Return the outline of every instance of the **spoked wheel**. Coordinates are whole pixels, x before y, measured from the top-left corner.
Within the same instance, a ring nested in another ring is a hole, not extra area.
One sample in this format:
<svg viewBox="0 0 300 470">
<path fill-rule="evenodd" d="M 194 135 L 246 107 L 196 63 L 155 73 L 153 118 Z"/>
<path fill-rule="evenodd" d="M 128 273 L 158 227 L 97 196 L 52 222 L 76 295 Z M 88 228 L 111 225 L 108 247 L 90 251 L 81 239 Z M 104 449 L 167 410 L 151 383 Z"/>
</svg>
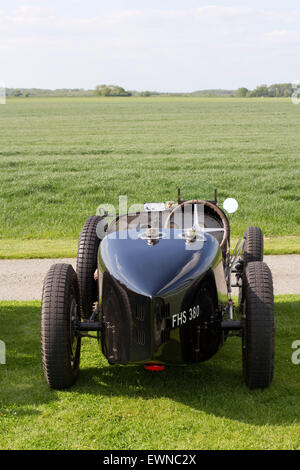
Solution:
<svg viewBox="0 0 300 470">
<path fill-rule="evenodd" d="M 56 389 L 60 389 L 67 388 L 74 384 L 78 376 L 81 344 L 81 339 L 76 330 L 77 321 L 80 321 L 80 307 L 79 290 L 77 276 L 72 266 L 67 264 L 55 264 L 49 270 L 44 281 L 42 300 L 41 325 L 41 335 L 42 355 L 44 372 L 46 380 L 50 387 Z"/>
<path fill-rule="evenodd" d="M 243 293 L 243 319 L 244 323 L 243 340 L 243 367 L 244 379 L 247 386 L 252 389 L 269 387 L 273 379 L 274 361 L 274 336 L 275 330 L 272 276 L 269 267 L 263 262 L 251 262 L 247 264 L 244 272 Z"/>
</svg>

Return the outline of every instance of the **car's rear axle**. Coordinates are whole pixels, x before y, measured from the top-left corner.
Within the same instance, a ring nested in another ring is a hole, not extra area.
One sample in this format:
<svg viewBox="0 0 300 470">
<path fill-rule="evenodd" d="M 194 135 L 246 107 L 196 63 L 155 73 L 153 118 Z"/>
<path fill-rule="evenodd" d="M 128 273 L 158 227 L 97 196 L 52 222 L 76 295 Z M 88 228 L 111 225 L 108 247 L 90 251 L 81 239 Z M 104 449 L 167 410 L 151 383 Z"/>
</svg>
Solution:
<svg viewBox="0 0 300 470">
<path fill-rule="evenodd" d="M 102 328 L 102 323 L 101 321 L 93 322 L 89 321 L 85 321 L 83 322 L 79 322 L 77 326 L 77 329 L 80 331 L 100 331 Z"/>
<path fill-rule="evenodd" d="M 241 321 L 228 320 L 226 321 L 221 322 L 221 329 L 226 330 L 241 330 L 243 327 L 243 325 Z"/>
</svg>

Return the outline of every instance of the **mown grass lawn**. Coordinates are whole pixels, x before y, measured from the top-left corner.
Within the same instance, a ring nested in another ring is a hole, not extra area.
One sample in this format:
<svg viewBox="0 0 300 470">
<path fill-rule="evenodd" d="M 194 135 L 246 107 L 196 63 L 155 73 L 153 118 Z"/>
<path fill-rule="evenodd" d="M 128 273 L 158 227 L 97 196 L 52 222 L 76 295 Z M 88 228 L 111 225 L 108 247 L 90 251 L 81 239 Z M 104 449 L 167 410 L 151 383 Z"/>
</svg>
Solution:
<svg viewBox="0 0 300 470">
<path fill-rule="evenodd" d="M 267 237 L 300 236 L 300 132 L 300 106 L 294 106 L 289 99 L 263 99 L 153 98 L 73 98 L 45 99 L 10 99 L 0 109 L 0 249 L 1 239 L 46 240 L 40 245 L 40 256 L 49 239 L 77 239 L 85 219 L 94 213 L 100 204 L 107 203 L 117 206 L 119 195 L 128 195 L 128 205 L 155 200 L 175 200 L 178 185 L 182 187 L 182 197 L 207 196 L 207 187 L 204 182 L 218 188 L 220 200 L 230 195 L 239 201 L 239 211 L 231 217 L 233 236 L 240 236 L 248 225 L 259 225 Z"/>
<path fill-rule="evenodd" d="M 11 449 L 300 449 L 300 366 L 291 364 L 292 342 L 300 338 L 300 296 L 277 296 L 276 301 L 276 316 L 277 322 L 275 379 L 271 388 L 264 391 L 250 391 L 243 384 L 241 372 L 241 344 L 238 338 L 229 340 L 224 347 L 212 360 L 197 367 L 171 368 L 160 374 L 151 374 L 140 368 L 109 366 L 98 350 L 97 343 L 90 339 L 84 340 L 79 382 L 70 390 L 58 392 L 49 390 L 43 378 L 40 356 L 39 323 L 40 302 L 23 303 L 1 302 L 0 307 L 0 338 L 7 344 L 7 365 L 0 365 L 0 449 Z"/>
</svg>

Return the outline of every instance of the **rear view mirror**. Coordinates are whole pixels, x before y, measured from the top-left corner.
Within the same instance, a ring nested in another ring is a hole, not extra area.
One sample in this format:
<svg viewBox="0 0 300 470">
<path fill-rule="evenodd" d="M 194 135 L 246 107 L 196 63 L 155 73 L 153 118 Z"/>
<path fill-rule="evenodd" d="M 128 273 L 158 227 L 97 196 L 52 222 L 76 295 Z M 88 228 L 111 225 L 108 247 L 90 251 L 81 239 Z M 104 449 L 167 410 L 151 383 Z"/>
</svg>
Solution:
<svg viewBox="0 0 300 470">
<path fill-rule="evenodd" d="M 238 202 L 233 198 L 227 198 L 223 203 L 223 208 L 229 213 L 233 213 L 237 211 L 238 207 Z"/>
</svg>

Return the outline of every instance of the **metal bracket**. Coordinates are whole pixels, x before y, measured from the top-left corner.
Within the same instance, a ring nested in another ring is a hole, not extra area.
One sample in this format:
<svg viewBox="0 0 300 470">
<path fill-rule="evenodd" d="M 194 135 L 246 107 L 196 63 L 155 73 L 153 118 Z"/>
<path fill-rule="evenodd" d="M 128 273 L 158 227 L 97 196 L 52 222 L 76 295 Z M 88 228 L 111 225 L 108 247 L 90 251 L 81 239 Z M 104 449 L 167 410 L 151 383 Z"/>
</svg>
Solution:
<svg viewBox="0 0 300 470">
<path fill-rule="evenodd" d="M 245 242 L 245 239 L 239 239 L 234 250 L 232 255 L 230 258 L 229 262 L 230 270 L 232 270 L 232 269 L 236 263 L 238 257 Z"/>
</svg>

